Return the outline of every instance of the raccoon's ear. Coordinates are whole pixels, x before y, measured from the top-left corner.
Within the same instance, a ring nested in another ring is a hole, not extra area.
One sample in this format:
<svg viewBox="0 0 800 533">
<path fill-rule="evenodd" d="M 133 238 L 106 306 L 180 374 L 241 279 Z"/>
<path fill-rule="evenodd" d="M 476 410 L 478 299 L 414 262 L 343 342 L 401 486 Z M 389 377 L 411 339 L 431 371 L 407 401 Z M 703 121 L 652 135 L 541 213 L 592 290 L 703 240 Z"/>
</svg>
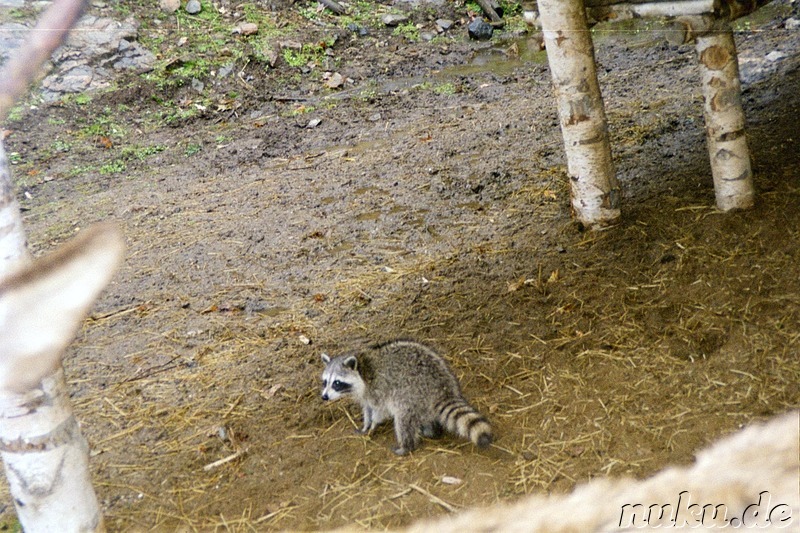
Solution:
<svg viewBox="0 0 800 533">
<path fill-rule="evenodd" d="M 343 365 L 348 368 L 355 371 L 357 368 L 357 360 L 356 356 L 352 355 L 350 356 L 349 356 L 343 361 Z"/>
<path fill-rule="evenodd" d="M 323 352 L 322 354 L 321 352 L 321 359 L 323 363 L 327 365 L 330 361 L 331 359 L 329 355 Z"/>
</svg>

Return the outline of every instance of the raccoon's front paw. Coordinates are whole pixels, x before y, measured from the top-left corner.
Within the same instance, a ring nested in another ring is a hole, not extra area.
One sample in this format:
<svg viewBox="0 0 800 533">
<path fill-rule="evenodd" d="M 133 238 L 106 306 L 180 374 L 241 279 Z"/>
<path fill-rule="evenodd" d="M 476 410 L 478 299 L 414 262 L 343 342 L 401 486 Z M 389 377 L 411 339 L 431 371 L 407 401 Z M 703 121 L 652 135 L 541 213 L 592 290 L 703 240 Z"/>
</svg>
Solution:
<svg viewBox="0 0 800 533">
<path fill-rule="evenodd" d="M 371 431 L 367 428 L 361 428 L 360 429 L 356 429 L 353 431 L 357 434 L 362 435 L 368 435 L 370 432 Z"/>
<path fill-rule="evenodd" d="M 394 453 L 399 456 L 403 456 L 408 454 L 409 450 L 404 447 L 398 446 L 396 446 L 392 448 L 393 453 Z"/>
</svg>

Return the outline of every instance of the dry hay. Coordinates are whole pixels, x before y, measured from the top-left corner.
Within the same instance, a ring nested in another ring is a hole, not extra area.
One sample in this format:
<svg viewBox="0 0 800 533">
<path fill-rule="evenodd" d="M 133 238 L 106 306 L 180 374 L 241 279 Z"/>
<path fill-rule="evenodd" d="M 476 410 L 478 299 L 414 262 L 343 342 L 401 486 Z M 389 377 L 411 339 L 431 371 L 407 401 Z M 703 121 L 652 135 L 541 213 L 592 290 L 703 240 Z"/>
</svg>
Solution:
<svg viewBox="0 0 800 533">
<path fill-rule="evenodd" d="M 99 393 L 96 378 L 72 384 L 92 447 L 99 493 L 116 495 L 106 502 L 110 525 L 258 530 L 264 527 L 322 527 L 352 522 L 364 527 L 396 526 L 417 518 L 537 492 L 567 491 L 580 481 L 600 475 L 647 475 L 669 463 L 689 461 L 699 447 L 751 420 L 789 409 L 800 401 L 798 360 L 796 246 L 787 254 L 788 243 L 800 242 L 797 225 L 797 190 L 786 186 L 764 195 L 760 207 L 751 213 L 722 216 L 705 206 L 637 209 L 623 225 L 609 232 L 580 234 L 567 224 L 547 230 L 543 245 L 529 246 L 536 239 L 498 240 L 442 257 L 403 257 L 378 269 L 364 260 L 351 278 L 334 283 L 317 305 L 322 319 L 311 320 L 298 304 L 253 327 L 238 304 L 213 304 L 199 314 L 212 316 L 210 330 L 193 332 L 190 321 L 176 320 L 175 311 L 156 305 L 141 306 L 106 316 L 88 329 L 102 329 L 103 321 L 132 321 L 121 330 L 134 331 L 135 318 L 172 326 L 167 331 L 151 332 L 146 347 L 129 353 L 115 370 L 98 371 L 98 363 L 78 360 L 87 367 L 70 372 L 86 376 L 122 374 Z M 472 401 L 494 421 L 499 439 L 485 455 L 458 441 L 428 442 L 408 458 L 398 459 L 387 451 L 393 437 L 389 428 L 367 438 L 351 434 L 360 414 L 342 404 L 323 406 L 317 397 L 318 350 L 344 347 L 352 338 L 384 338 L 406 334 L 434 344 L 446 353 Z M 229 495 L 244 485 L 282 488 L 260 503 L 253 487 L 236 503 Z M 527 193 L 531 204 L 561 203 L 564 190 L 555 195 Z M 308 475 L 280 484 L 280 471 L 307 469 Z M 289 355 L 271 363 L 251 354 L 275 354 L 276 346 Z M 343 329 L 326 332 L 318 325 L 328 319 Z M 450 486 L 443 478 L 458 477 L 462 482 Z M 208 300 L 219 303 L 227 296 L 222 292 Z M 300 334 L 314 341 L 310 347 L 299 341 Z"/>
<path fill-rule="evenodd" d="M 759 204 L 752 212 L 722 215 L 711 209 L 711 184 L 679 160 L 657 176 L 672 180 L 643 187 L 628 183 L 623 222 L 607 231 L 581 234 L 569 220 L 565 169 L 535 161 L 560 145 L 555 133 L 520 156 L 491 153 L 520 180 L 505 177 L 489 200 L 470 202 L 425 192 L 388 231 L 368 229 L 345 219 L 392 211 L 388 193 L 367 189 L 365 183 L 422 166 L 418 160 L 403 166 L 372 157 L 376 169 L 332 151 L 308 166 L 302 157 L 267 168 L 245 168 L 223 181 L 198 167 L 199 178 L 170 183 L 155 201 L 145 178 L 129 190 L 122 214 L 131 248 L 125 268 L 65 361 L 76 410 L 91 446 L 94 475 L 110 529 L 209 530 L 318 529 L 353 523 L 376 528 L 406 524 L 414 519 L 534 493 L 567 491 L 579 482 L 605 475 L 647 476 L 667 464 L 688 463 L 697 449 L 738 426 L 800 405 L 800 362 L 797 357 L 800 316 L 800 199 L 795 152 L 775 141 L 796 129 L 786 118 L 750 130 L 757 154 L 777 153 L 775 164 L 758 168 Z M 376 340 L 409 335 L 438 347 L 451 362 L 468 396 L 496 425 L 497 442 L 486 452 L 458 440 L 427 441 L 409 457 L 397 458 L 388 450 L 394 436 L 388 426 L 369 437 L 352 434 L 360 414 L 343 403 L 323 405 L 318 397 L 319 351 L 335 352 L 358 338 Z M 305 227 L 272 227 L 264 239 L 264 206 L 311 209 L 333 188 L 349 186 L 341 176 L 360 176 L 344 217 Z M 26 221 L 41 249 L 72 231 L 69 222 L 106 214 L 116 189 L 68 209 L 58 202 L 33 207 Z M 526 124 L 536 122 L 524 97 L 501 102 L 504 115 Z M 658 135 L 661 120 L 622 131 L 637 138 L 627 148 Z M 478 133 L 481 119 L 495 128 L 496 111 L 487 106 L 467 119 Z M 375 140 L 373 153 L 390 152 L 396 138 Z M 461 135 L 476 152 L 483 141 L 471 130 Z M 414 143 L 398 153 L 411 156 L 423 150 Z M 645 160 L 622 152 L 620 165 Z M 420 129 L 401 133 L 412 141 L 425 133 Z M 445 154 L 434 137 L 424 147 Z M 327 183 L 314 198 L 310 183 Z"/>
</svg>

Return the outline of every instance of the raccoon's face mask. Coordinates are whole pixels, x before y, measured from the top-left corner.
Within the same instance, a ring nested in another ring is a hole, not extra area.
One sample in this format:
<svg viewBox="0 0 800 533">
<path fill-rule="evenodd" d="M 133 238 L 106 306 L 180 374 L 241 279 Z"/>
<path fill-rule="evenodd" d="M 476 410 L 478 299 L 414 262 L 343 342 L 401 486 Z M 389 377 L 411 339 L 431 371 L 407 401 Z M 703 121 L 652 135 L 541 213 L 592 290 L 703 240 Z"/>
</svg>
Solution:
<svg viewBox="0 0 800 533">
<path fill-rule="evenodd" d="M 327 354 L 323 353 L 320 357 L 326 366 L 322 374 L 322 398 L 324 401 L 335 400 L 341 397 L 352 393 L 356 381 L 360 379 L 357 369 L 357 359 L 353 356 L 340 357 L 330 358 Z"/>
</svg>

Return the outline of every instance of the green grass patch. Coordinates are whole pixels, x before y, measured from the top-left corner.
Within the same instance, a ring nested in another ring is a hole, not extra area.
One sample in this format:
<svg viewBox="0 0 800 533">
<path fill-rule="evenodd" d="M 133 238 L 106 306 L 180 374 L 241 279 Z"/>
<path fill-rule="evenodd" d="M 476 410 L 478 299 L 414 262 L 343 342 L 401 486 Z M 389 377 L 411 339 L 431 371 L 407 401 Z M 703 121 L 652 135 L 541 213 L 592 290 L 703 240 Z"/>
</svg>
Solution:
<svg viewBox="0 0 800 533">
<path fill-rule="evenodd" d="M 76 134 L 78 138 L 109 137 L 120 138 L 125 135 L 126 129 L 115 121 L 113 117 L 115 115 L 110 108 L 104 108 L 102 112 L 91 120 L 91 122 L 80 128 Z M 88 120 L 87 118 L 81 117 L 76 120 L 79 124 Z"/>
<path fill-rule="evenodd" d="M 436 94 L 445 95 L 453 95 L 458 92 L 457 88 L 452 82 L 447 82 L 434 87 L 433 90 Z"/>
<path fill-rule="evenodd" d="M 172 23 L 177 25 L 185 42 L 179 50 L 174 47 L 174 42 L 159 31 L 143 32 L 140 42 L 154 53 L 164 58 L 145 78 L 159 89 L 174 88 L 184 86 L 193 78 L 204 80 L 221 67 L 244 60 L 270 64 L 274 56 L 270 44 L 275 38 L 289 36 L 294 29 L 292 25 L 279 26 L 272 13 L 256 2 L 238 4 L 236 9 L 241 11 L 244 17 L 235 20 L 219 13 L 209 0 L 201 0 L 202 12 L 191 16 L 181 8 L 172 16 L 165 18 L 162 26 Z M 258 32 L 253 35 L 241 35 L 231 32 L 238 24 L 245 21 L 258 25 Z"/>
<path fill-rule="evenodd" d="M 282 52 L 283 57 L 287 64 L 292 67 L 298 68 L 309 65 L 318 65 L 322 63 L 325 58 L 325 50 L 333 45 L 335 41 L 332 37 L 327 40 L 319 43 L 309 43 L 303 44 L 300 50 L 288 48 L 284 48 Z"/>
<path fill-rule="evenodd" d="M 72 148 L 72 144 L 68 142 L 64 141 L 60 139 L 57 139 L 51 143 L 50 147 L 52 151 L 65 153 L 70 151 Z"/>
<path fill-rule="evenodd" d="M 202 151 L 202 146 L 199 144 L 195 143 L 192 143 L 188 144 L 185 150 L 185 155 L 186 157 L 190 157 Z"/>
<path fill-rule="evenodd" d="M 144 146 L 134 145 L 136 146 L 125 147 L 121 153 L 122 158 L 127 160 L 134 159 L 139 161 L 143 161 L 151 156 L 166 150 L 166 146 L 162 145 L 156 145 Z"/>
<path fill-rule="evenodd" d="M 407 22 L 407 23 L 398 25 L 393 31 L 391 35 L 403 37 L 412 42 L 418 42 L 420 39 L 420 29 L 412 22 Z"/>
<path fill-rule="evenodd" d="M 107 175 L 112 174 L 121 173 L 125 171 L 127 167 L 125 162 L 121 159 L 117 159 L 106 164 L 101 166 L 98 170 L 101 175 Z"/>
</svg>

